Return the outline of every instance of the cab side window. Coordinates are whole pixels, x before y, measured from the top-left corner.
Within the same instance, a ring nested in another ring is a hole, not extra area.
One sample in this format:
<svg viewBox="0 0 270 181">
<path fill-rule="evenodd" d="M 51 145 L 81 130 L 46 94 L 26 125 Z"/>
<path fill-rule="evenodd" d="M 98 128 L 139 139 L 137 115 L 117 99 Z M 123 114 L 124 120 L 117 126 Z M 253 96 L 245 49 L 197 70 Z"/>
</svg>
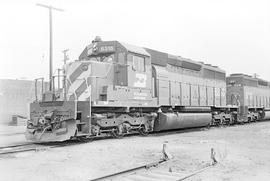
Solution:
<svg viewBox="0 0 270 181">
<path fill-rule="evenodd" d="M 145 58 L 143 57 L 138 56 L 134 55 L 132 55 L 132 59 L 133 63 L 132 66 L 133 70 L 141 72 L 145 72 Z"/>
</svg>

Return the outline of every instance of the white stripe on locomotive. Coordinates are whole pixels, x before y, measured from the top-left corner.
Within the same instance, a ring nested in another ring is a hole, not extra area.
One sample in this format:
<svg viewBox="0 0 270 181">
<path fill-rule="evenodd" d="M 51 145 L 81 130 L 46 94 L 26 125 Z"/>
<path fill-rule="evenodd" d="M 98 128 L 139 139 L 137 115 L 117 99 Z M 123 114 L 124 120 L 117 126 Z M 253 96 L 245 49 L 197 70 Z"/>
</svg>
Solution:
<svg viewBox="0 0 270 181">
<path fill-rule="evenodd" d="M 86 84 L 85 79 L 91 75 L 91 66 L 89 66 L 91 64 L 87 64 L 83 63 L 88 66 L 88 68 L 86 71 L 82 71 L 82 73 L 73 81 L 75 82 L 71 82 L 71 84 L 68 89 L 68 100 L 70 99 L 74 92 L 75 90 L 75 92 L 79 89 L 82 84 Z M 81 90 L 84 92 L 77 98 L 79 101 L 83 101 L 87 99 L 90 95 L 90 94 L 87 89 L 87 85 L 85 90 Z M 76 66 L 72 66 L 72 69 L 68 70 L 68 76 L 71 76 L 73 72 L 77 71 L 78 67 L 79 69 L 81 64 L 83 64 L 79 62 L 77 63 L 76 61 Z"/>
</svg>

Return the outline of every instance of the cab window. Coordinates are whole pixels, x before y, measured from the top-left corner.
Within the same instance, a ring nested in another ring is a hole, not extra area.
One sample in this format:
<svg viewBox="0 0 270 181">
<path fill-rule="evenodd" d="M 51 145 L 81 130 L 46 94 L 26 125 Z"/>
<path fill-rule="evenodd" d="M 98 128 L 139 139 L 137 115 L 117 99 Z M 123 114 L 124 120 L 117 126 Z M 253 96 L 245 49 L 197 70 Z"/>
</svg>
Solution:
<svg viewBox="0 0 270 181">
<path fill-rule="evenodd" d="M 138 56 L 134 55 L 132 55 L 133 66 L 132 64 L 132 66 L 133 70 L 141 72 L 145 72 L 145 58 L 143 57 Z"/>
</svg>

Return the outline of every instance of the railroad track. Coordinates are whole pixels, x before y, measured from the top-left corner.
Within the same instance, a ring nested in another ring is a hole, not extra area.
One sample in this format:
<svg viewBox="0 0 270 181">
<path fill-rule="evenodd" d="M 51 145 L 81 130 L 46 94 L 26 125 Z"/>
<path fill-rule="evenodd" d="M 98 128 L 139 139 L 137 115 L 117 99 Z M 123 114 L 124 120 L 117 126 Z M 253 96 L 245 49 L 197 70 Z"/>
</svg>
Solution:
<svg viewBox="0 0 270 181">
<path fill-rule="evenodd" d="M 46 146 L 39 145 L 37 144 L 28 143 L 24 144 L 21 144 L 8 146 L 4 147 L 0 147 L 0 155 L 3 155 L 16 153 L 23 152 L 36 151 L 47 148 Z"/>
<path fill-rule="evenodd" d="M 59 142 L 43 143 L 29 143 L 13 145 L 6 146 L 0 147 L 0 155 L 12 154 L 17 153 L 23 152 L 38 151 L 46 150 L 48 149 L 62 147 L 75 145 L 84 143 L 86 142 L 71 141 L 67 141 L 65 142 Z"/>
<path fill-rule="evenodd" d="M 171 167 L 166 166 L 170 169 L 164 169 L 164 167 L 160 169 L 158 167 L 162 164 L 164 164 L 171 159 L 173 159 L 173 156 L 168 152 L 166 143 L 164 143 L 163 146 L 163 151 L 162 149 L 163 156 L 161 160 L 147 164 L 139 166 L 111 174 L 102 176 L 94 179 L 89 180 L 92 181 L 114 181 L 112 180 L 121 181 L 182 181 L 186 179 L 204 171 L 212 167 L 218 163 L 215 157 L 215 153 L 214 148 L 211 148 L 211 153 L 210 157 L 212 161 L 211 162 L 211 163 L 205 165 L 204 167 L 190 173 L 186 173 L 172 172 Z"/>
<path fill-rule="evenodd" d="M 217 164 L 209 164 L 202 168 L 193 172 L 188 173 L 184 173 L 168 171 L 158 169 L 158 166 L 166 162 L 166 160 L 160 160 L 160 161 L 140 166 L 122 171 L 107 175 L 97 178 L 89 180 L 92 181 L 182 181 L 187 179 L 212 167 Z"/>
<path fill-rule="evenodd" d="M 94 140 L 109 139 L 112 137 L 96 137 L 98 138 L 94 138 L 79 140 L 70 140 L 62 142 L 58 142 L 40 143 L 30 143 L 20 144 L 5 146 L 0 147 L 0 155 L 12 154 L 17 153 L 23 152 L 38 151 L 45 150 L 53 148 L 69 146 L 87 143 L 92 141 Z M 178 130 L 166 132 L 156 133 L 152 133 L 148 135 L 150 136 L 162 136 L 172 134 L 176 134 L 185 132 L 190 131 L 196 131 L 201 130 L 198 128 L 194 128 L 196 129 L 182 130 Z M 131 135 L 127 135 L 127 137 L 136 135 L 134 134 L 129 134 Z"/>
<path fill-rule="evenodd" d="M 112 137 L 100 137 L 96 138 L 84 139 L 79 141 L 69 140 L 64 142 L 60 142 L 40 143 L 29 143 L 14 145 L 12 145 L 0 147 L 0 155 L 11 154 L 23 152 L 36 151 L 44 150 L 53 148 L 69 146 L 80 144 L 82 144 L 90 142 L 94 140 L 106 139 L 110 139 Z M 176 134 L 188 132 L 200 131 L 205 130 L 212 129 L 210 128 L 203 127 L 199 128 L 192 128 L 177 130 L 165 131 L 157 133 L 151 133 L 147 136 L 160 136 Z M 127 135 L 127 137 L 135 135 L 136 134 L 129 134 L 131 135 Z M 262 122 L 264 121 L 259 121 Z M 233 125 L 236 126 L 238 125 Z M 226 127 L 228 126 L 223 126 Z"/>
<path fill-rule="evenodd" d="M 206 170 L 214 166 L 218 163 L 215 157 L 216 152 L 215 152 L 214 148 L 211 148 L 210 157 L 212 162 L 205 165 L 204 166 L 204 167 L 190 173 L 188 173 L 172 172 L 171 167 L 168 165 L 160 169 L 159 166 L 166 163 L 170 160 L 174 158 L 173 157 L 168 151 L 167 147 L 167 143 L 163 143 L 162 155 L 163 155 L 161 160 L 147 164 L 139 166 L 111 174 L 92 179 L 89 181 L 114 181 L 112 180 L 119 181 L 182 181 L 193 176 Z"/>
<path fill-rule="evenodd" d="M 5 146 L 0 147 L 0 155 L 11 154 L 23 152 L 36 151 L 44 150 L 58 147 L 62 147 L 75 145 L 82 144 L 90 142 L 94 140 L 109 139 L 113 138 L 111 137 L 96 137 L 98 138 L 93 138 L 80 140 L 78 141 L 70 140 L 62 142 L 58 142 L 40 143 L 29 143 L 13 145 Z M 194 131 L 198 131 L 202 128 L 196 128 L 192 129 L 178 130 L 164 132 L 156 133 L 152 133 L 147 136 L 162 136 L 166 135 L 175 134 L 186 132 Z M 127 137 L 136 135 L 134 134 L 129 134 L 131 135 L 127 135 Z"/>
<path fill-rule="evenodd" d="M 51 145 L 38 144 L 32 143 L 29 143 L 25 144 L 13 145 L 4 147 L 0 147 L 0 155 L 12 154 L 17 153 L 23 152 L 38 151 L 46 150 L 52 148 L 68 146 L 65 144 L 66 145 L 61 144 Z"/>
</svg>

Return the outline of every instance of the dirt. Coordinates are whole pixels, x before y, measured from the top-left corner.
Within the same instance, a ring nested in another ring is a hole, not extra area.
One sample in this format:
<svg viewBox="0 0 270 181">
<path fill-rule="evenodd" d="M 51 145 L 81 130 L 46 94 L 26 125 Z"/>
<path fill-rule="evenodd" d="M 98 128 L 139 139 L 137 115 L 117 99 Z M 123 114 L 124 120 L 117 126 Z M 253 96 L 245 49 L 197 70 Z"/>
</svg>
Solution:
<svg viewBox="0 0 270 181">
<path fill-rule="evenodd" d="M 91 179 L 137 166 L 159 160 L 162 156 L 162 145 L 167 140 L 168 150 L 173 157 L 171 160 L 157 168 L 157 170 L 177 172 L 179 173 L 188 174 L 203 168 L 211 163 L 210 154 L 211 148 L 214 148 L 216 158 L 218 162 L 216 165 L 186 180 L 225 180 L 230 181 L 235 180 L 270 180 L 270 122 L 262 122 L 230 127 L 205 129 L 180 133 L 173 133 L 157 135 L 150 135 L 146 137 L 136 136 L 126 137 L 122 139 L 108 139 L 95 141 L 88 143 L 72 146 L 52 149 L 35 152 L 20 153 L 12 155 L 0 156 L 0 180 L 64 180 L 87 180 Z"/>
<path fill-rule="evenodd" d="M 24 126 L 14 126 L 0 125 L 0 147 L 10 145 L 19 144 L 27 142 L 25 139 L 24 133 L 26 129 L 26 127 Z"/>
</svg>

